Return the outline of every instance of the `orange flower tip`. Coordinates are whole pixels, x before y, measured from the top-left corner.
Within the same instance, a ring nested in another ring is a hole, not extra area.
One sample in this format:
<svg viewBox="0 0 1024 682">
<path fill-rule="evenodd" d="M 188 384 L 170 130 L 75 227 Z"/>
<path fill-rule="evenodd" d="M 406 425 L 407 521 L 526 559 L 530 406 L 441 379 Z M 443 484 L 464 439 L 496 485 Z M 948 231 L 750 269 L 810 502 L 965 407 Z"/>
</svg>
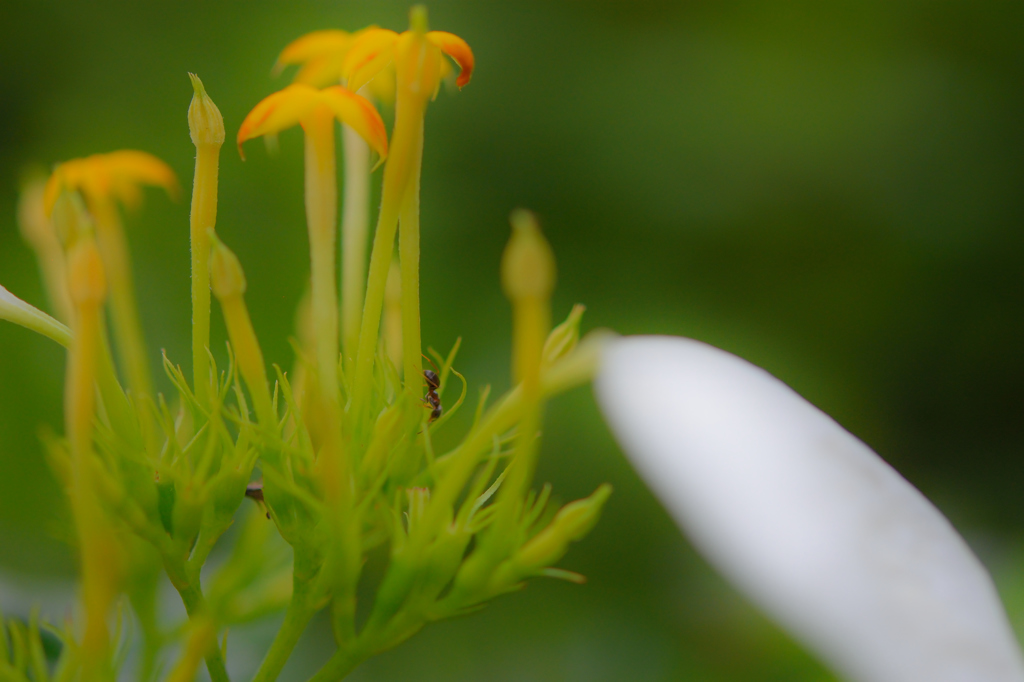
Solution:
<svg viewBox="0 0 1024 682">
<path fill-rule="evenodd" d="M 79 241 L 69 254 L 68 269 L 68 284 L 71 297 L 76 304 L 101 304 L 106 296 L 106 280 L 100 256 L 93 240 L 87 238 Z"/>
<path fill-rule="evenodd" d="M 188 110 L 188 119 L 191 139 L 196 146 L 203 144 L 221 146 L 225 139 L 225 131 L 222 114 L 207 94 L 200 78 L 196 74 L 188 73 L 194 90 L 194 94 Z"/>
<path fill-rule="evenodd" d="M 469 83 L 472 77 L 475 64 L 475 59 L 472 51 L 468 44 L 461 38 L 452 33 L 441 31 L 432 31 L 427 34 L 427 38 L 458 64 L 460 71 L 456 84 L 460 89 Z"/>
<path fill-rule="evenodd" d="M 303 64 L 324 56 L 344 54 L 351 40 L 351 34 L 343 30 L 329 29 L 310 32 L 293 41 L 282 50 L 271 70 L 271 75 L 277 77 L 288 65 Z"/>
<path fill-rule="evenodd" d="M 422 34 L 428 33 L 428 13 L 425 5 L 414 5 L 410 10 L 410 30 Z"/>
<path fill-rule="evenodd" d="M 247 287 L 246 279 L 240 263 L 235 255 L 217 236 L 211 229 L 207 231 L 212 244 L 210 260 L 210 276 L 211 288 L 218 299 L 243 295 Z"/>
</svg>

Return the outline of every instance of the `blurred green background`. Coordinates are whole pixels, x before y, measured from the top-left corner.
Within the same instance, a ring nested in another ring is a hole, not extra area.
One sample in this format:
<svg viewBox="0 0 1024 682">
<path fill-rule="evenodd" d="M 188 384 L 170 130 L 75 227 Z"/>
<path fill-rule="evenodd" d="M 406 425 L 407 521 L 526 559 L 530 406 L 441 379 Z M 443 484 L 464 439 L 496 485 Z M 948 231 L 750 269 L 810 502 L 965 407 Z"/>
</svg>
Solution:
<svg viewBox="0 0 1024 682">
<path fill-rule="evenodd" d="M 779 376 L 883 455 L 949 515 L 995 573 L 1015 621 L 1024 621 L 1024 462 L 1024 230 L 1024 3 L 977 0 L 859 0 L 852 2 L 693 0 L 431 2 L 431 26 L 463 35 L 476 52 L 478 70 L 463 92 L 442 94 L 428 112 L 423 188 L 423 326 L 425 343 L 444 350 L 463 335 L 459 365 L 475 390 L 484 383 L 507 387 L 510 320 L 496 274 L 511 208 L 522 205 L 538 211 L 559 259 L 558 315 L 578 301 L 589 306 L 584 327 L 693 336 L 741 355 Z M 174 166 L 186 192 L 176 204 L 154 191 L 128 222 L 149 345 L 188 367 L 189 319 L 188 201 L 194 157 L 184 116 L 192 93 L 185 72 L 197 72 L 225 116 L 230 141 L 247 110 L 286 81 L 267 76 L 278 50 L 307 30 L 406 25 L 407 3 L 357 0 L 270 2 L 0 0 L 0 283 L 31 302 L 45 304 L 31 254 L 19 238 L 14 219 L 17 186 L 25 168 L 121 147 L 150 150 Z M 539 581 L 467 619 L 439 624 L 359 669 L 356 680 L 824 680 L 827 674 L 730 590 L 690 548 L 617 450 L 585 388 L 550 405 L 539 475 L 565 500 L 582 496 L 607 479 L 617 489 L 598 528 L 561 563 L 590 577 L 585 587 Z M 68 517 L 36 436 L 41 423 L 60 429 L 63 354 L 54 344 L 11 325 L 0 325 L 0 574 L 60 580 L 73 573 L 73 557 L 60 539 Z M 229 142 L 222 153 L 219 231 L 247 268 L 250 306 L 268 361 L 290 366 L 291 319 L 307 275 L 300 132 L 284 133 L 276 159 L 252 142 L 244 165 Z M 321 623 L 312 630 L 288 673 L 298 680 L 327 655 L 329 635 Z M 258 655 L 274 624 L 266 622 L 240 634 L 235 659 Z"/>
</svg>

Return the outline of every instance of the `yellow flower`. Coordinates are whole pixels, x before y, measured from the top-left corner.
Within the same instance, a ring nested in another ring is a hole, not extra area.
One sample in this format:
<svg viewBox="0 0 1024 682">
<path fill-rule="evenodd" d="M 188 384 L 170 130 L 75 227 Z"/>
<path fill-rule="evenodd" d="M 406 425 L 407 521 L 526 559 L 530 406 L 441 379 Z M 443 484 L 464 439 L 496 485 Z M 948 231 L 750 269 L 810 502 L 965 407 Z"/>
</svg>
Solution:
<svg viewBox="0 0 1024 682">
<path fill-rule="evenodd" d="M 78 192 L 83 196 L 94 221 L 96 243 L 108 281 L 116 344 L 132 391 L 137 399 L 151 398 L 153 394 L 145 343 L 138 317 L 129 253 L 115 201 L 131 209 L 141 202 L 140 184 L 163 187 L 173 198 L 178 194 L 178 184 L 174 173 L 166 163 L 151 154 L 134 150 L 121 150 L 68 161 L 57 166 L 48 181 L 44 191 L 44 201 L 47 213 L 52 213 L 54 205 L 63 191 Z M 143 426 L 150 452 L 156 452 L 155 425 L 147 408 Z"/>
<path fill-rule="evenodd" d="M 163 187 L 173 199 L 179 192 L 176 176 L 168 165 L 156 157 L 145 152 L 133 150 L 121 150 L 105 154 L 98 154 L 65 162 L 57 166 L 47 183 L 44 195 L 46 209 L 49 214 L 62 190 L 81 191 L 91 210 L 96 210 L 96 204 L 115 198 L 129 208 L 137 207 L 141 199 L 139 185 L 149 185 Z"/>
<path fill-rule="evenodd" d="M 353 128 L 382 159 L 386 158 L 388 145 L 386 129 L 380 115 L 368 100 L 341 86 L 333 86 L 320 90 L 302 83 L 295 83 L 267 97 L 255 106 L 243 121 L 237 136 L 239 151 L 243 159 L 242 144 L 247 140 L 264 135 L 276 133 L 298 124 L 302 125 L 307 134 L 311 133 L 310 118 L 328 112 Z"/>
<path fill-rule="evenodd" d="M 474 66 L 474 56 L 467 43 L 459 37 L 451 33 L 442 31 L 422 31 L 415 27 L 400 34 L 387 29 L 369 28 L 354 36 L 342 64 L 342 74 L 351 88 L 357 90 L 364 84 L 372 79 L 390 64 L 395 63 L 400 86 L 432 96 L 437 90 L 441 80 L 452 67 L 439 54 L 444 52 L 460 66 L 460 73 L 455 83 L 460 89 L 470 82 Z"/>
<path fill-rule="evenodd" d="M 320 388 L 331 403 L 339 404 L 340 398 L 337 382 L 338 313 L 335 286 L 335 242 L 337 199 L 334 118 L 338 118 L 356 132 L 383 160 L 388 154 L 387 132 L 379 114 L 369 101 L 341 86 L 333 86 L 320 90 L 297 82 L 262 100 L 245 118 L 237 135 L 237 142 L 241 155 L 243 142 L 254 137 L 276 133 L 297 124 L 301 125 L 305 133 L 306 209 L 311 252 L 312 297 L 316 334 L 317 359 Z"/>
<path fill-rule="evenodd" d="M 272 75 L 277 75 L 290 65 L 301 65 L 292 82 L 306 84 L 316 87 L 322 87 L 340 82 L 342 62 L 352 42 L 353 34 L 342 30 L 321 30 L 309 33 L 297 39 L 284 48 L 274 64 Z"/>
<path fill-rule="evenodd" d="M 370 260 L 368 282 L 359 337 L 353 386 L 356 422 L 365 417 L 366 400 L 369 396 L 381 314 L 395 233 L 400 221 L 399 250 L 401 277 L 403 352 L 403 369 L 407 390 L 419 394 L 422 386 L 421 335 L 419 309 L 419 187 L 423 146 L 423 123 L 427 102 L 437 93 L 446 63 L 442 55 L 447 54 L 459 64 L 461 71 L 456 83 L 461 87 L 470 81 L 474 64 L 473 54 L 466 42 L 451 33 L 427 30 L 427 13 L 424 7 L 415 5 L 410 12 L 410 29 L 401 34 L 383 29 L 366 29 L 353 42 L 343 63 L 343 75 L 350 88 L 358 89 L 392 63 L 396 73 L 396 113 L 391 142 L 394 151 L 384 173 L 380 213 Z"/>
<path fill-rule="evenodd" d="M 293 78 L 293 83 L 302 83 L 319 88 L 340 83 L 345 85 L 343 78 L 343 62 L 350 48 L 367 30 L 377 30 L 376 25 L 351 33 L 341 30 L 324 30 L 311 32 L 297 39 L 283 49 L 272 70 L 272 75 L 279 75 L 286 66 L 295 65 L 300 66 Z M 389 68 L 367 83 L 364 92 L 381 102 L 392 104 L 395 96 L 395 80 L 393 68 Z"/>
</svg>

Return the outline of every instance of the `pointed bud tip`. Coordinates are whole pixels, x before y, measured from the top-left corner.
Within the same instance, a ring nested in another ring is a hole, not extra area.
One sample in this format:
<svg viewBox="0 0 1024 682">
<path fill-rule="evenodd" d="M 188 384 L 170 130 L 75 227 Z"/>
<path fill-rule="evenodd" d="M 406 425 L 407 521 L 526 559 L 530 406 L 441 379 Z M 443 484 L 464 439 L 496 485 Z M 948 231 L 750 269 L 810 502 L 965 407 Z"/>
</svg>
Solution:
<svg viewBox="0 0 1024 682">
<path fill-rule="evenodd" d="M 235 255 L 216 235 L 212 230 L 207 230 L 212 244 L 210 263 L 211 288 L 218 299 L 233 296 L 239 296 L 245 293 L 247 285 L 246 279 L 240 263 Z"/>
<path fill-rule="evenodd" d="M 188 74 L 196 96 L 201 97 L 206 95 L 204 87 L 202 82 L 200 78 L 195 74 L 189 71 Z"/>
<path fill-rule="evenodd" d="M 189 77 L 194 90 L 194 94 L 188 110 L 188 119 L 191 139 L 196 146 L 202 145 L 222 145 L 225 139 L 225 129 L 222 115 L 218 108 L 209 97 L 201 80 L 196 74 L 189 72 Z"/>
<path fill-rule="evenodd" d="M 525 298 L 549 298 L 553 291 L 556 278 L 555 260 L 551 247 L 541 232 L 534 214 L 524 209 L 517 209 L 509 216 L 514 231 L 504 253 L 502 263 L 502 281 L 505 294 L 513 301 Z"/>
</svg>

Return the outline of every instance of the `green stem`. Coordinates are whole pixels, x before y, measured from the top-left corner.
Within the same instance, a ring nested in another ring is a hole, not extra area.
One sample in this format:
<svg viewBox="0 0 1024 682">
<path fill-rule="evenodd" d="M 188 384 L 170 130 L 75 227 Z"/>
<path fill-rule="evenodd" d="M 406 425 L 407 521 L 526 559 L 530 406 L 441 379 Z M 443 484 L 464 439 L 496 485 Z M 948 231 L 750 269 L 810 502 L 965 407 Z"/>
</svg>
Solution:
<svg viewBox="0 0 1024 682">
<path fill-rule="evenodd" d="M 309 679 L 309 682 L 337 682 L 345 677 L 353 671 L 365 658 L 347 649 L 338 649 L 336 652 L 320 670 Z"/>
<path fill-rule="evenodd" d="M 372 248 L 361 324 L 352 395 L 353 411 L 353 423 L 356 429 L 364 428 L 371 398 L 373 370 L 387 279 L 400 212 L 417 159 L 417 151 L 422 145 L 424 103 L 400 97 L 396 103 L 396 115 L 389 158 L 384 173 L 381 207 Z M 407 284 L 403 281 L 403 291 Z"/>
<path fill-rule="evenodd" d="M 201 405 L 209 408 L 210 390 L 210 366 L 208 353 L 210 330 L 210 317 L 211 299 L 209 265 L 210 244 L 207 230 L 215 228 L 217 207 L 219 153 L 220 145 L 198 144 L 190 220 L 192 282 L 192 335 L 193 383 L 196 396 Z"/>
<path fill-rule="evenodd" d="M 190 620 L 194 622 L 207 607 L 200 586 L 185 579 L 185 570 L 183 565 L 179 570 L 172 571 L 168 570 L 169 577 L 179 593 Z M 205 656 L 206 664 L 212 682 L 230 682 L 221 649 L 215 644 Z"/>
<path fill-rule="evenodd" d="M 296 584 L 292 600 L 286 612 L 284 620 L 258 670 L 252 682 L 273 682 L 279 675 L 316 610 L 308 605 L 305 593 L 300 594 L 299 590 L 300 586 Z"/>
<path fill-rule="evenodd" d="M 404 379 L 406 388 L 418 394 L 423 385 L 421 328 L 419 284 L 420 240 L 419 192 L 423 144 L 423 117 L 419 117 L 417 134 L 413 141 L 412 173 L 400 213 L 399 250 L 402 283 L 401 292 Z"/>
</svg>

